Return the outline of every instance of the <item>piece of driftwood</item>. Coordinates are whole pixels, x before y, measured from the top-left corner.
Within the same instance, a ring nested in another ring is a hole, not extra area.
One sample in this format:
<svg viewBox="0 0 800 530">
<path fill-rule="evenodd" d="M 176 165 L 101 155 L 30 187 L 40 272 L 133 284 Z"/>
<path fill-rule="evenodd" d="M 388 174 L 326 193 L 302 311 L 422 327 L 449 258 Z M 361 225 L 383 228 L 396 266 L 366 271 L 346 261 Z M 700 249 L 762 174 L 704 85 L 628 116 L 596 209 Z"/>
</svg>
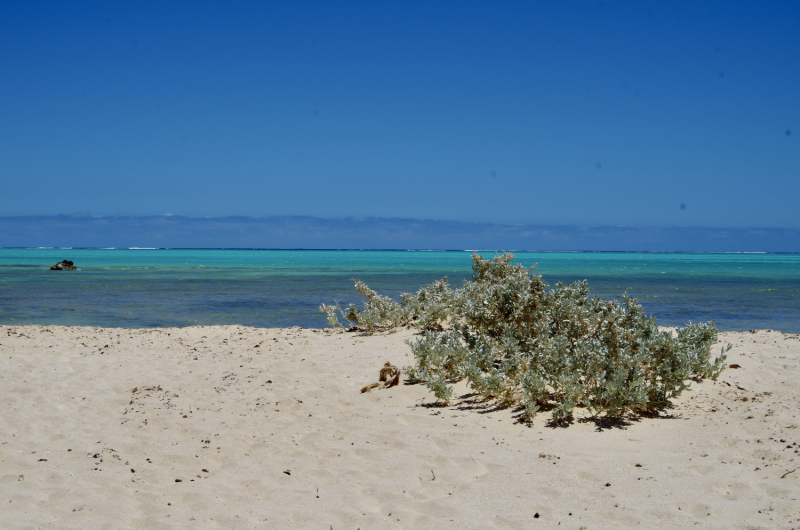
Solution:
<svg viewBox="0 0 800 530">
<path fill-rule="evenodd" d="M 361 393 L 369 392 L 373 389 L 378 388 L 389 388 L 398 385 L 400 380 L 401 370 L 387 361 L 384 366 L 380 371 L 379 380 L 381 382 L 371 384 L 366 386 L 361 389 Z"/>
</svg>

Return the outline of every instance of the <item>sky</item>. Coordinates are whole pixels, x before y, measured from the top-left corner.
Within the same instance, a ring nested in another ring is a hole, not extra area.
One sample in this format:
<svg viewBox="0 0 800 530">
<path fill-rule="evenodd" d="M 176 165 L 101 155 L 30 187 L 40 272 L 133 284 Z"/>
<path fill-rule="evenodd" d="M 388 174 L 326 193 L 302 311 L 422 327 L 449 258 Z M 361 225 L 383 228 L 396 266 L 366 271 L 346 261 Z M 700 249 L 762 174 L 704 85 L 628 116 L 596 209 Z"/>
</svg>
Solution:
<svg viewBox="0 0 800 530">
<path fill-rule="evenodd" d="M 673 227 L 800 228 L 800 2 L 532 2 L 446 2 L 431 2 L 144 2 L 2 2 L 0 11 L 0 216 L 100 215 L 105 216 L 295 216 L 422 219 L 540 225 Z"/>
</svg>

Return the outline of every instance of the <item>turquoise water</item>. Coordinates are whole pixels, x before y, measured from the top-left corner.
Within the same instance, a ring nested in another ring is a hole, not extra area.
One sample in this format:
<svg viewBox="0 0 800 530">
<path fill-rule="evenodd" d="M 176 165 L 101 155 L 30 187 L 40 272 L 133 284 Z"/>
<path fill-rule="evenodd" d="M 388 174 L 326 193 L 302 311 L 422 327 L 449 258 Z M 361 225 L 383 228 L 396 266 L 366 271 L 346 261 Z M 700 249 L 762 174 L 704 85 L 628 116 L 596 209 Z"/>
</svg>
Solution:
<svg viewBox="0 0 800 530">
<path fill-rule="evenodd" d="M 359 302 L 350 278 L 358 277 L 383 294 L 398 296 L 447 275 L 454 287 L 471 276 L 471 252 L 377 251 L 122 249 L 0 249 L 0 324 L 30 324 L 93 325 L 111 327 L 153 327 L 226 324 L 275 327 L 284 326 L 324 327 L 326 318 L 316 310 L 321 302 Z M 800 333 L 800 254 L 722 254 L 519 252 L 516 260 L 527 266 L 538 264 L 537 271 L 551 284 L 587 279 L 592 293 L 605 298 L 620 298 L 624 292 L 639 299 L 647 312 L 657 317 L 661 325 L 682 325 L 689 321 L 714 321 L 723 331 L 768 328 Z M 50 272 L 49 266 L 64 259 L 74 261 L 80 272 Z"/>
</svg>

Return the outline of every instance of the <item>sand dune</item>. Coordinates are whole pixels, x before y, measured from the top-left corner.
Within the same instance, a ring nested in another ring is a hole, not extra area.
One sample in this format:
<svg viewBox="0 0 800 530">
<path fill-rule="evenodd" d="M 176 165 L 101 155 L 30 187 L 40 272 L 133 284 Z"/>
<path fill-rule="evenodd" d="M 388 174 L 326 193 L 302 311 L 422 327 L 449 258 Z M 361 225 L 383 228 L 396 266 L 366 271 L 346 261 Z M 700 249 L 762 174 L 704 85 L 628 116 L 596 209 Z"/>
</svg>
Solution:
<svg viewBox="0 0 800 530">
<path fill-rule="evenodd" d="M 259 329 L 234 326 L 146 330 L 25 326 L 5 326 L 0 328 L 0 512 L 3 528 L 305 528 L 313 529 L 432 528 L 777 528 L 800 528 L 799 336 L 770 331 L 723 333 L 720 341 L 733 344 L 728 363 L 741 366 L 726 370 L 717 382 L 695 383 L 668 414 L 610 425 L 581 418 L 566 429 L 549 427 L 543 415 L 529 425 L 516 423 L 517 412 L 474 400 L 462 384 L 452 407 L 433 407 L 433 397 L 423 386 L 406 384 L 362 394 L 360 388 L 375 381 L 384 362 L 409 365 L 408 331 L 375 336 L 302 329 Z"/>
</svg>

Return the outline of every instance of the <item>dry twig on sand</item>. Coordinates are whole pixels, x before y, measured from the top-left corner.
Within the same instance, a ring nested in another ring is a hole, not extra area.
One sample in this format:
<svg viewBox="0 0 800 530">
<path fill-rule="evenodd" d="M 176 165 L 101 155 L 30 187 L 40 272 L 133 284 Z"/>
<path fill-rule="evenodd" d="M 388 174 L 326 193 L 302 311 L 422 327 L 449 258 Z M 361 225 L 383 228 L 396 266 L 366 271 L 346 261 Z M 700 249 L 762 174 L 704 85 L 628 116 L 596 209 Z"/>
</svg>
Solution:
<svg viewBox="0 0 800 530">
<path fill-rule="evenodd" d="M 381 382 L 371 384 L 366 386 L 361 389 L 361 393 L 369 392 L 375 388 L 389 388 L 398 385 L 400 380 L 401 370 L 387 361 L 384 366 L 380 371 L 379 380 Z"/>
</svg>

